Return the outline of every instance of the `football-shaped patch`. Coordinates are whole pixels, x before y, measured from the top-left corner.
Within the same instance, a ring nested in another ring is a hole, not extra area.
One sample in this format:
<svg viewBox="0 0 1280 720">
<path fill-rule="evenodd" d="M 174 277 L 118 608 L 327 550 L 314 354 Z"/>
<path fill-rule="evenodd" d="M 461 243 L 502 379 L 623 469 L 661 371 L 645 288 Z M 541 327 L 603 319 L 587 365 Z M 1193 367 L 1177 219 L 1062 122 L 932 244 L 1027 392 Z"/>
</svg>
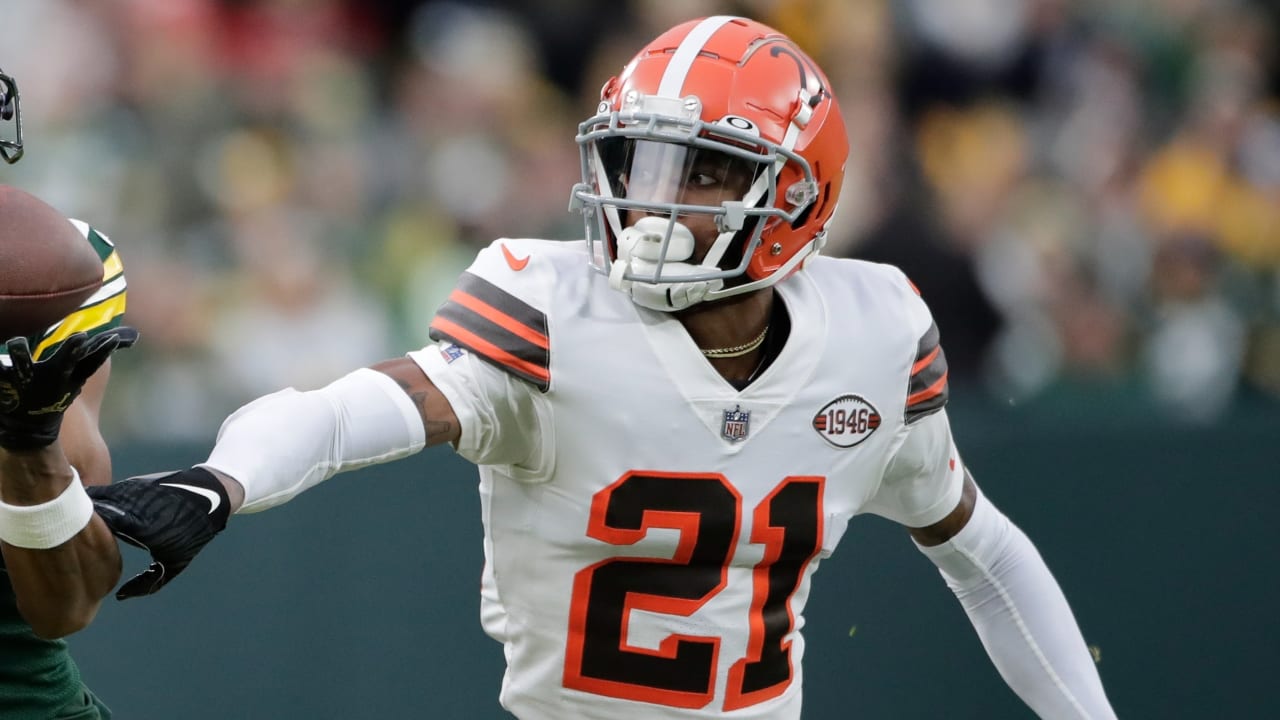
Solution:
<svg viewBox="0 0 1280 720">
<path fill-rule="evenodd" d="M 825 440 L 836 447 L 845 448 L 852 447 L 864 441 L 881 424 L 881 417 L 877 410 L 865 399 L 855 394 L 847 394 L 836 398 L 823 407 L 813 418 L 812 426 Z"/>
</svg>

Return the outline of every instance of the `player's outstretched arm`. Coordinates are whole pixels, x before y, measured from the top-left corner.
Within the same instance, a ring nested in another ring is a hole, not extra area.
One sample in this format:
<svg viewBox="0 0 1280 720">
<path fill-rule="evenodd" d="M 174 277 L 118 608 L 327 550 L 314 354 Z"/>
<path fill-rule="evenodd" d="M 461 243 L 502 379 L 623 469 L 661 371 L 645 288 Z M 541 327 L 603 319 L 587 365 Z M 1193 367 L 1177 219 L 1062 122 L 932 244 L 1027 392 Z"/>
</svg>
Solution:
<svg viewBox="0 0 1280 720">
<path fill-rule="evenodd" d="M 1101 720 L 1116 717 L 1102 687 L 1097 669 L 1063 593 L 1049 569 L 1026 535 L 982 495 L 967 472 L 961 500 L 955 510 L 936 524 L 909 530 L 919 549 L 938 566 L 946 582 L 962 604 L 994 665 L 1011 689 L 1043 719 Z"/>
<path fill-rule="evenodd" d="M 406 457 L 429 445 L 458 439 L 458 421 L 450 405 L 414 361 L 406 357 L 358 370 L 318 390 L 303 393 L 290 388 L 258 399 L 237 410 L 224 422 L 208 461 L 188 470 L 136 478 L 89 490 L 99 513 L 118 537 L 150 551 L 153 561 L 148 569 L 125 584 L 116 595 L 121 599 L 154 593 L 178 575 L 225 525 L 229 512 L 257 512 L 283 503 L 337 473 Z"/>
<path fill-rule="evenodd" d="M 9 364 L 0 368 L 0 536 L 5 565 L 22 614 L 37 635 L 50 638 L 66 636 L 87 626 L 119 577 L 122 564 L 116 543 L 106 525 L 95 514 L 82 486 L 110 482 L 110 456 L 98 428 L 98 416 L 109 374 L 108 356 L 114 349 L 132 344 L 137 337 L 133 330 L 125 327 L 96 337 L 72 336 L 50 357 L 34 363 L 24 338 L 8 343 Z"/>
<path fill-rule="evenodd" d="M 1029 539 L 982 494 L 958 455 L 945 410 L 940 409 L 909 424 L 903 443 L 888 466 L 880 488 L 867 505 L 867 510 L 907 527 L 918 548 L 935 563 L 967 613 L 993 663 L 1011 689 L 1043 719 L 1103 720 L 1114 717 L 1095 665 L 1061 589 Z"/>
<path fill-rule="evenodd" d="M 412 358 L 405 357 L 385 361 L 353 372 L 316 391 L 299 392 L 291 388 L 259 398 L 232 414 L 224 423 L 207 461 L 199 465 L 235 482 L 243 490 L 244 504 L 233 509 L 237 512 L 257 512 L 285 502 L 335 474 L 407 457 L 430 445 L 457 440 L 460 434 L 453 408 Z"/>
</svg>

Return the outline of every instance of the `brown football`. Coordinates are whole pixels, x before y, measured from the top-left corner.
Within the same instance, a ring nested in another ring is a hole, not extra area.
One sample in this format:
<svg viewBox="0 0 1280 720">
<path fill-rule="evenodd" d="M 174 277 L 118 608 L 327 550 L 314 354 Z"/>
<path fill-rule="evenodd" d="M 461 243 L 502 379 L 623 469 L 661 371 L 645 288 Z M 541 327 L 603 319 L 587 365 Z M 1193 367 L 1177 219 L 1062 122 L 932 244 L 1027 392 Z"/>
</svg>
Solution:
<svg viewBox="0 0 1280 720">
<path fill-rule="evenodd" d="M 16 335 L 38 336 L 72 312 L 101 287 L 103 277 L 103 265 L 94 248 L 69 219 L 35 196 L 11 186 L 0 185 L 0 343 Z"/>
</svg>

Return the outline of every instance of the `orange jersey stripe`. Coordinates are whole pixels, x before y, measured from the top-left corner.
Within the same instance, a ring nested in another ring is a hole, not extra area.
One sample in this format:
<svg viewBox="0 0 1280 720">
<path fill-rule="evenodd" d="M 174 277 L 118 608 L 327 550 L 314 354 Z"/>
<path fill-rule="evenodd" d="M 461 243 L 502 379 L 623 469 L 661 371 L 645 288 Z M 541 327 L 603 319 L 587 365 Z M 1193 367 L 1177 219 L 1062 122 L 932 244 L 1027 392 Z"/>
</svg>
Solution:
<svg viewBox="0 0 1280 720">
<path fill-rule="evenodd" d="M 546 335 L 524 324 L 507 314 L 497 309 L 480 299 L 460 289 L 454 289 L 448 299 L 469 309 L 514 334 L 544 349 L 549 349 L 549 341 Z"/>
<path fill-rule="evenodd" d="M 917 374 L 931 363 L 938 355 L 941 350 L 941 346 L 939 345 L 934 348 L 928 355 L 918 361 L 912 366 L 911 373 L 912 377 Z"/>
<path fill-rule="evenodd" d="M 906 398 L 908 407 L 935 397 L 942 393 L 946 388 L 948 373 L 944 372 L 941 378 L 927 388 L 910 395 Z"/>
<path fill-rule="evenodd" d="M 549 382 L 549 373 L 547 369 L 521 359 L 505 351 L 476 334 L 447 319 L 437 316 L 432 322 L 431 327 L 453 337 L 493 361 L 502 363 L 527 375 Z M 459 294 L 455 289 L 454 295 Z"/>
</svg>

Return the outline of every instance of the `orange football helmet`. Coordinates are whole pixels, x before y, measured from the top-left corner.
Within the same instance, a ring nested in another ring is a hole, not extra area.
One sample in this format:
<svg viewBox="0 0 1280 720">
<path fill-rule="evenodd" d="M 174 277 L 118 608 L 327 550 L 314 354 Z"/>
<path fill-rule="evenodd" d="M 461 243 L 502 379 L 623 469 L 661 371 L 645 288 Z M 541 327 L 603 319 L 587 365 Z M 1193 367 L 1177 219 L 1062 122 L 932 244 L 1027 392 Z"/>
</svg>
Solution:
<svg viewBox="0 0 1280 720">
<path fill-rule="evenodd" d="M 800 268 L 804 260 L 821 249 L 840 192 L 848 150 L 847 129 L 824 72 L 792 40 L 768 26 L 745 18 L 719 16 L 686 22 L 667 31 L 642 49 L 617 76 L 604 83 L 597 113 L 578 127 L 582 181 L 573 188 L 570 208 L 582 211 L 593 265 L 641 305 L 666 312 L 770 286 Z M 702 258 L 694 258 L 694 238 L 682 220 L 697 215 L 712 215 L 719 235 Z M 724 185 L 712 200 L 689 189 Z"/>
</svg>

